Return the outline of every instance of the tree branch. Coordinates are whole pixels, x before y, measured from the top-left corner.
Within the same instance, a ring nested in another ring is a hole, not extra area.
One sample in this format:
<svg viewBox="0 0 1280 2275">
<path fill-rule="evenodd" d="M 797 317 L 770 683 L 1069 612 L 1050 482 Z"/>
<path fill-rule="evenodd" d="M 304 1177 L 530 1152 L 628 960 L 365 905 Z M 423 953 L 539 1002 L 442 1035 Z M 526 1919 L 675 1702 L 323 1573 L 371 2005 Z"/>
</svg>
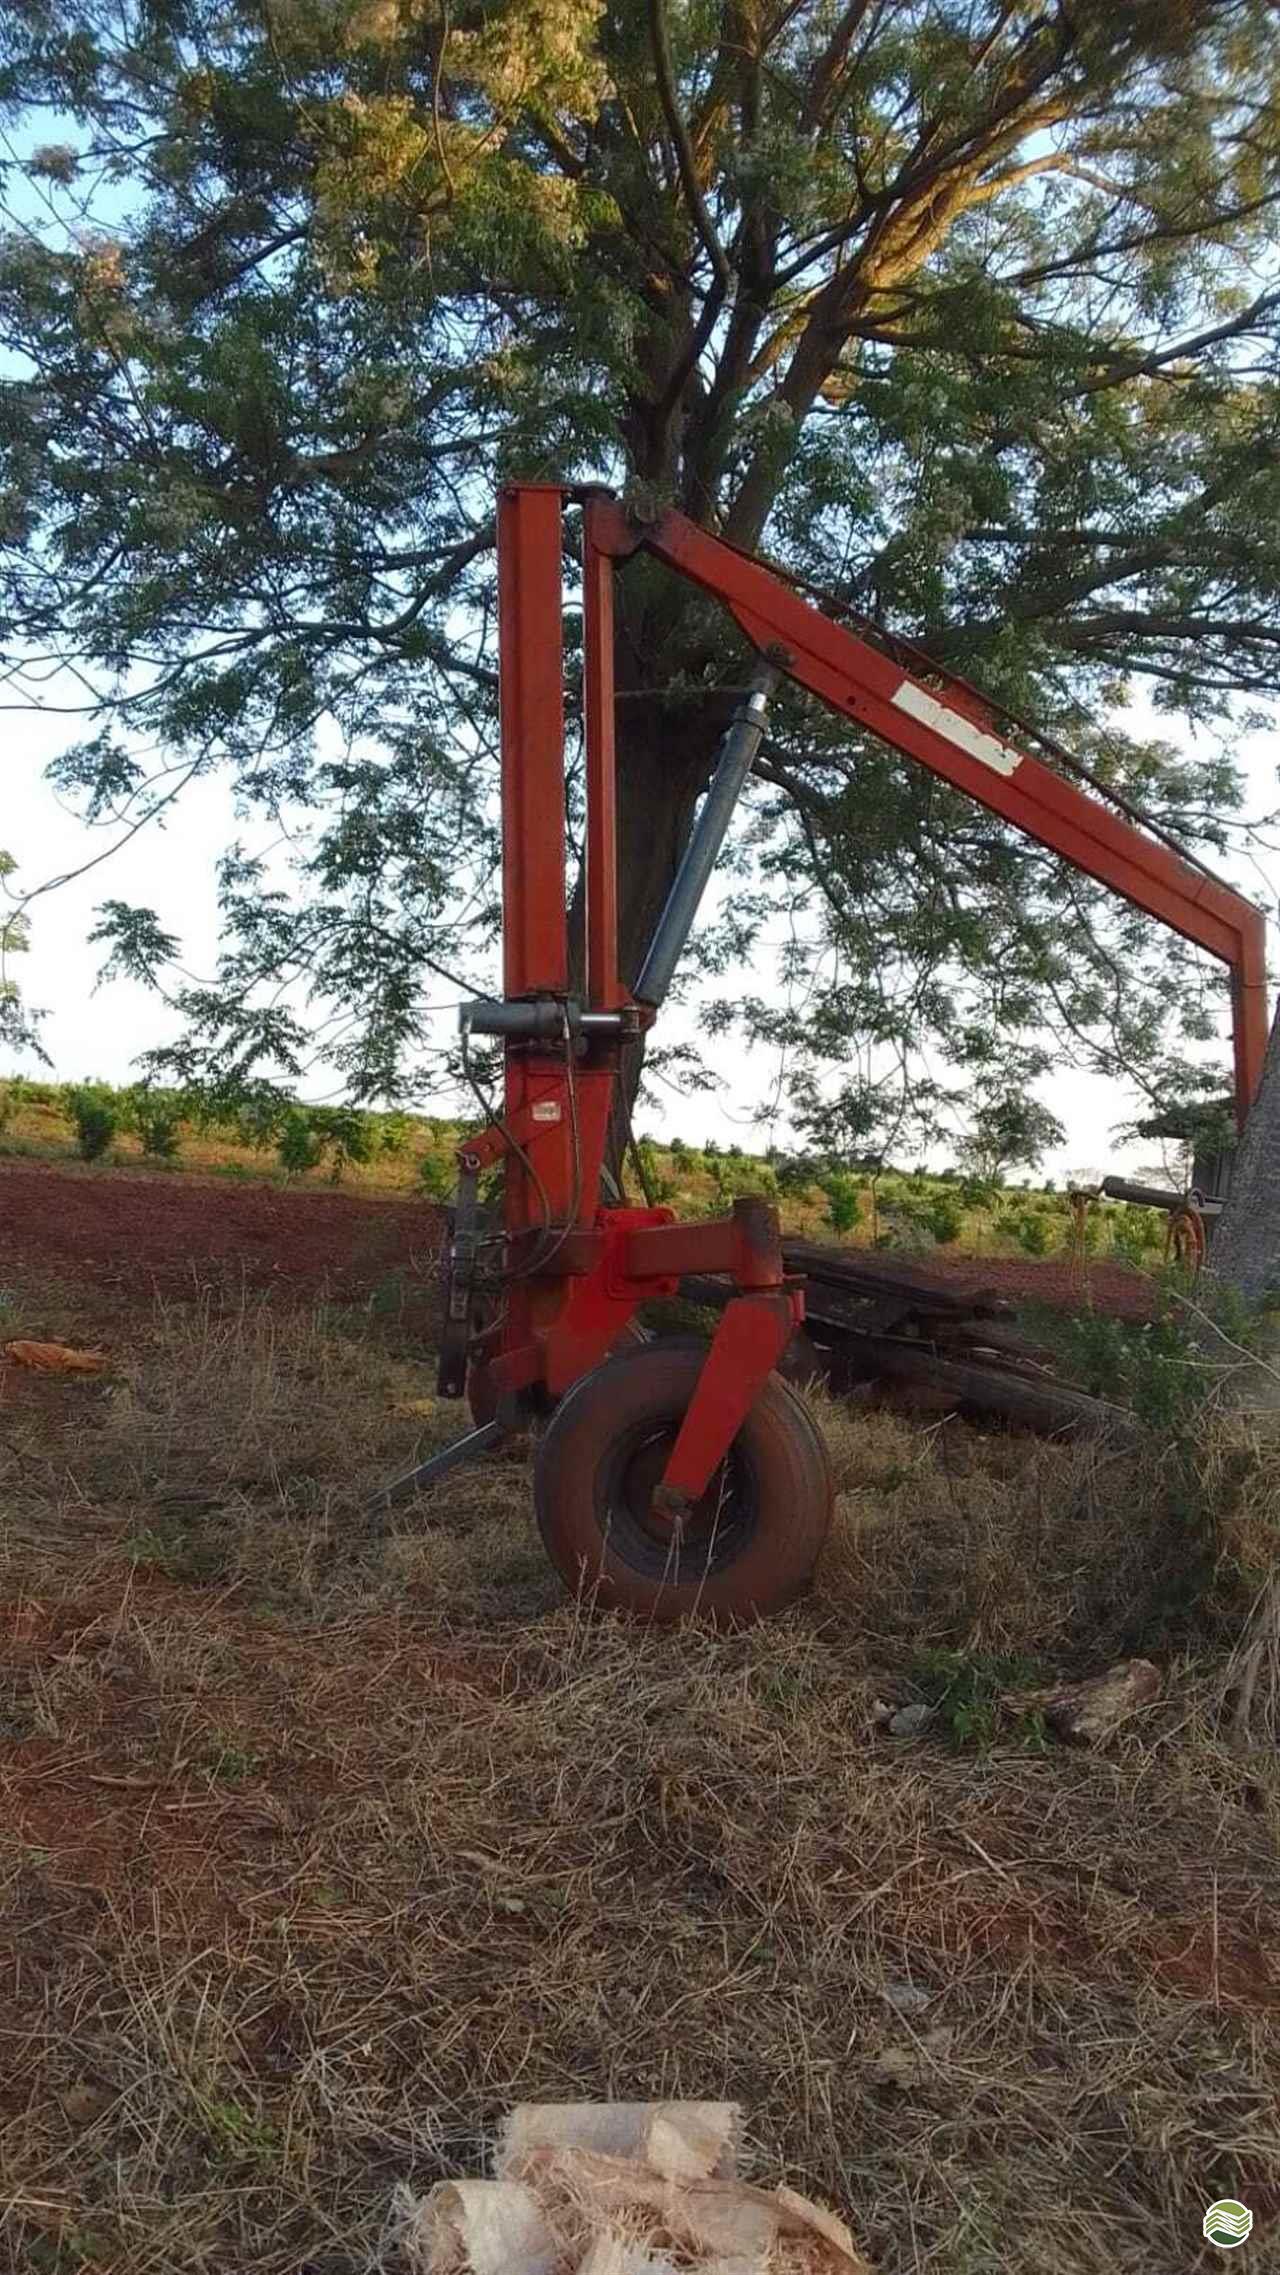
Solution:
<svg viewBox="0 0 1280 2275">
<path fill-rule="evenodd" d="M 730 263 L 717 235 L 698 180 L 697 169 L 685 122 L 680 112 L 669 43 L 663 0 L 649 0 L 650 34 L 659 99 L 672 140 L 685 197 L 696 228 L 723 291 L 728 289 L 733 278 Z"/>
</svg>

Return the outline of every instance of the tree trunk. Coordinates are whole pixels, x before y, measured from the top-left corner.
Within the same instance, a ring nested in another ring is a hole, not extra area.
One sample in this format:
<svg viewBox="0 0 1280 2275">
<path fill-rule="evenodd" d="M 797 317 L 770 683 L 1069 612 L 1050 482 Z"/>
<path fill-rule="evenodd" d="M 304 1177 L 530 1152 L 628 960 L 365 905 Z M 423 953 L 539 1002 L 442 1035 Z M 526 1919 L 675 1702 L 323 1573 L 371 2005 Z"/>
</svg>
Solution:
<svg viewBox="0 0 1280 2275">
<path fill-rule="evenodd" d="M 670 609 L 644 612 L 632 628 L 632 638 L 619 637 L 615 666 L 619 697 L 616 714 L 618 925 L 619 968 L 625 985 L 634 985 L 688 840 L 698 801 L 708 782 L 719 740 L 736 703 L 732 693 L 675 705 L 662 692 L 677 679 L 697 676 L 706 658 L 695 632 Z M 630 1111 L 638 1088 L 643 1060 L 643 1049 L 628 1053 L 621 1080 L 622 1095 L 611 1128 L 607 1159 L 612 1174 L 621 1181 Z M 579 873 L 570 913 L 571 972 L 575 985 L 582 984 L 585 917 L 583 878 Z"/>
<path fill-rule="evenodd" d="M 658 703 L 636 702 L 620 706 L 617 739 L 618 793 L 618 911 L 620 971 L 627 986 L 634 984 L 690 834 L 697 803 L 708 779 L 720 730 L 704 715 L 678 722 Z"/>
<path fill-rule="evenodd" d="M 1280 1012 L 1278 1008 L 1260 1085 L 1239 1145 L 1230 1194 L 1214 1234 L 1211 1256 L 1214 1277 L 1235 1288 L 1251 1304 L 1256 1305 L 1269 1295 L 1280 1295 Z"/>
</svg>

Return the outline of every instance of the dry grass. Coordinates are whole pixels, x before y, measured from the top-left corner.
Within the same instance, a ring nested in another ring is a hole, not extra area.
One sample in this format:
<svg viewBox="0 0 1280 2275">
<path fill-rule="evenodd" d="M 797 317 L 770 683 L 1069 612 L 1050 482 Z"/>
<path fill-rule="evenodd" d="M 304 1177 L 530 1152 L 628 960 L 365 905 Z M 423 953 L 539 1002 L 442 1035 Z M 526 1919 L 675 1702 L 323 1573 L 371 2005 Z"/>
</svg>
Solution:
<svg viewBox="0 0 1280 2275">
<path fill-rule="evenodd" d="M 1275 1853 L 1280 1787 L 1268 1758 L 1241 1757 L 1212 1718 L 1221 1666 L 1172 1649 L 1168 1583 L 1184 1515 L 1161 1472 L 872 1415 L 826 1414 L 841 1490 L 839 1522 L 813 1599 L 785 1620 L 742 1637 L 622 1629 L 564 1603 L 534 1541 L 522 1462 L 489 1463 L 410 1515 L 372 1523 L 358 1515 L 361 1489 L 452 1428 L 412 1361 L 344 1320 L 163 1310 L 130 1332 L 114 1384 L 24 1387 L 1 1414 L 0 1890 L 16 1942 L 0 1999 L 0 2266 L 160 2275 L 348 2275 L 397 2262 L 385 2228 L 394 2188 L 474 2167 L 497 2115 L 515 2098 L 688 2094 L 743 2100 L 763 2172 L 839 2202 L 884 2275 L 1092 2275 L 1100 2266 L 1157 2275 L 1202 2265 L 1201 2209 L 1223 2192 L 1252 2204 L 1259 2268 L 1280 2222 Z M 905 1697 L 920 1646 L 1037 1656 L 1065 1669 L 1164 1635 L 1169 1684 L 1163 1705 L 1107 1758 L 1040 1751 L 1014 1731 L 979 1755 L 881 1733 L 875 1699 Z"/>
</svg>

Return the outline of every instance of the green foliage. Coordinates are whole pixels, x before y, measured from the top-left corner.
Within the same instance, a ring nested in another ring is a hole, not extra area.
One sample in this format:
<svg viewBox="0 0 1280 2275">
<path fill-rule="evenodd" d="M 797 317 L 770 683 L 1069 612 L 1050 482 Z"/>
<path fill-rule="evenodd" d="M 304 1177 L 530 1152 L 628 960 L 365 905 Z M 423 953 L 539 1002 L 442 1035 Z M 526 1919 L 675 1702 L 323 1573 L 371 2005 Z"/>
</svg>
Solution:
<svg viewBox="0 0 1280 2275">
<path fill-rule="evenodd" d="M 1052 1245 L 1051 1228 L 1043 1214 L 1033 1211 L 1026 1211 L 1011 1220 L 1011 1228 L 1021 1250 L 1031 1257 L 1042 1257 L 1048 1254 Z"/>
<path fill-rule="evenodd" d="M 971 1175 L 965 1177 L 959 1185 L 959 1196 L 963 1206 L 968 1211 L 991 1211 L 998 1205 L 1000 1188 L 990 1180 Z"/>
<path fill-rule="evenodd" d="M 1187 748 L 1096 721 L 1116 687 L 1146 681 L 1173 716 L 1211 724 L 1280 690 L 1277 383 L 1270 365 L 1280 24 L 1263 6 L 1012 9 L 995 0 L 759 13 L 668 6 L 672 86 L 661 84 L 646 10 L 499 0 L 469 12 L 303 0 L 267 9 L 67 0 L 7 10 L 1 39 L 16 218 L 0 243 L 5 332 L 0 629 L 8 647 L 81 672 L 90 722 L 55 762 L 56 786 L 93 818 L 171 814 L 185 780 L 225 774 L 238 815 L 218 876 L 224 948 L 210 984 L 192 982 L 154 909 L 106 901 L 97 931 L 109 967 L 163 992 L 183 1033 L 152 1071 L 173 1080 L 301 1082 L 319 1025 L 358 1105 L 407 1095 L 434 1036 L 425 979 L 469 985 L 496 931 L 493 493 L 515 470 L 569 483 L 607 477 L 648 509 L 672 501 L 740 546 L 761 544 L 1070 739 L 1083 759 L 1193 839 L 1238 805 L 1238 781 L 1209 734 Z M 743 806 L 731 904 L 697 936 L 703 974 L 776 957 L 774 985 L 706 1014 L 785 1066 L 812 1143 L 842 1162 L 909 1151 L 949 1108 L 954 1073 L 1014 1097 L 1038 1076 L 1028 1039 L 1044 1021 L 1107 1064 L 1156 1064 L 1169 1034 L 1211 1015 L 1184 950 L 869 738 L 782 693 L 774 727 L 787 759 Z M 627 572 L 618 728 L 623 904 L 643 930 L 713 757 L 741 653 L 726 620 L 636 563 Z M 690 121 L 697 165 L 672 163 L 671 108 Z M 18 996 L 0 976 L 0 1036 L 17 1034 Z M 265 856 L 288 812 L 290 857 Z"/>
<path fill-rule="evenodd" d="M 1154 1140 L 1171 1140 L 1183 1145 L 1188 1160 L 1198 1152 L 1219 1153 L 1234 1147 L 1237 1135 L 1233 1097 L 1217 1094 L 1214 1088 L 1214 1069 L 1203 1067 L 1166 1070 L 1164 1085 L 1169 1093 L 1180 1087 L 1178 1077 L 1180 1071 L 1184 1088 L 1181 1096 L 1171 1095 L 1164 1110 L 1136 1121 L 1132 1134 Z"/>
<path fill-rule="evenodd" d="M 145 1157 L 161 1161 L 173 1161 L 179 1153 L 184 1104 L 178 1095 L 154 1089 L 146 1085 L 137 1085 L 122 1095 L 121 1113 L 123 1124 L 137 1132 Z"/>
<path fill-rule="evenodd" d="M 1116 1253 L 1125 1261 L 1138 1268 L 1148 1267 L 1163 1249 L 1164 1221 L 1159 1211 L 1133 1206 L 1121 1209 L 1112 1226 L 1112 1245 Z"/>
<path fill-rule="evenodd" d="M 828 1172 L 820 1181 L 822 1190 L 826 1197 L 828 1221 L 832 1230 L 839 1236 L 849 1233 L 857 1226 L 860 1216 L 861 1186 L 857 1179 L 845 1172 Z"/>
<path fill-rule="evenodd" d="M 949 1193 L 934 1193 L 926 1199 L 921 1210 L 922 1220 L 938 1245 L 949 1245 L 959 1239 L 964 1225 L 964 1210 L 958 1198 Z"/>
<path fill-rule="evenodd" d="M 718 1206 L 727 1209 L 735 1198 L 756 1194 L 776 1201 L 779 1188 L 775 1172 L 767 1162 L 744 1157 L 740 1147 L 723 1156 L 713 1156 L 709 1146 L 707 1166 L 713 1181 Z"/>
<path fill-rule="evenodd" d="M 287 1176 L 301 1176 L 315 1169 L 322 1158 L 323 1142 L 313 1123 L 310 1113 L 301 1108 L 291 1108 L 281 1117 L 276 1140 L 277 1160 Z"/>
<path fill-rule="evenodd" d="M 270 2121 L 234 2099 L 201 2094 L 197 2096 L 197 2110 L 211 2148 L 218 2157 L 231 2165 L 265 2172 L 278 2162 L 282 2146 L 278 2133 Z"/>
<path fill-rule="evenodd" d="M 7 889 L 7 881 L 15 872 L 16 865 L 11 855 L 0 848 L 0 1041 L 13 1050 L 32 1050 L 41 1058 L 46 1057 L 39 1045 L 37 1031 L 40 1015 L 27 1012 L 11 968 L 13 959 L 29 950 L 31 929 L 22 911 L 6 912 L 2 896 Z"/>
<path fill-rule="evenodd" d="M 394 1158 L 403 1154 L 407 1147 L 412 1127 L 409 1116 L 400 1110 L 381 1115 L 378 1120 L 378 1148 L 384 1155 Z"/>
<path fill-rule="evenodd" d="M 651 1135 L 638 1137 L 636 1149 L 644 1170 L 644 1184 L 654 1204 L 659 1205 L 671 1201 L 677 1193 L 677 1180 L 663 1169 L 658 1147 Z"/>
<path fill-rule="evenodd" d="M 773 1165 L 779 1193 L 784 1198 L 803 1198 L 811 1192 L 818 1181 L 820 1164 L 811 1156 L 803 1153 L 790 1155 L 779 1153 L 774 1160 Z"/>
<path fill-rule="evenodd" d="M 201 1116 L 202 1126 L 208 1130 L 225 1133 L 236 1143 L 256 1151 L 265 1151 L 274 1146 L 285 1107 L 279 1096 L 253 1096 L 229 1110 L 206 1109 Z"/>
<path fill-rule="evenodd" d="M 1058 1118 L 1032 1096 L 983 1079 L 976 1088 L 969 1129 L 958 1149 L 963 1163 L 987 1183 L 995 1183 L 1012 1169 L 1020 1167 L 1034 1168 L 1047 1150 L 1061 1143 L 1066 1131 Z"/>
<path fill-rule="evenodd" d="M 82 1159 L 88 1162 L 99 1160 L 108 1152 L 117 1132 L 119 1120 L 113 1094 L 105 1085 L 83 1084 L 68 1090 L 64 1099 L 76 1133 L 77 1148 Z"/>
<path fill-rule="evenodd" d="M 1034 1687 L 1044 1680 L 1045 1670 L 1036 1661 L 1017 1655 L 932 1649 L 918 1655 L 910 1669 L 911 1682 L 933 1709 L 934 1718 L 957 1748 L 988 1749 L 1010 1717 L 1002 1705 L 1004 1694 Z M 1014 1716 L 1014 1727 L 1025 1747 L 1042 1751 L 1046 1742 L 1042 1718 L 1033 1711 Z"/>
<path fill-rule="evenodd" d="M 1129 1405 L 1142 1421 L 1161 1434 L 1185 1430 L 1216 1381 L 1217 1372 L 1197 1338 L 1190 1317 L 1171 1308 L 1162 1318 L 1138 1324 L 1092 1314 L 1073 1315 L 1063 1321 L 1059 1334 L 1068 1367 L 1091 1393 Z"/>
<path fill-rule="evenodd" d="M 30 1100 L 30 1086 L 20 1078 L 12 1078 L 0 1084 L 0 1136 L 6 1131 L 15 1117 Z"/>
<path fill-rule="evenodd" d="M 373 1156 L 376 1126 L 367 1114 L 348 1106 L 334 1107 L 313 1107 L 307 1110 L 312 1133 L 319 1146 L 321 1158 L 328 1161 L 331 1182 L 338 1183 L 346 1166 L 367 1164 Z"/>
<path fill-rule="evenodd" d="M 269 1121 L 260 1108 L 252 1127 L 273 1131 L 277 1161 L 287 1176 L 305 1175 L 327 1162 L 331 1181 L 338 1184 L 347 1165 L 368 1163 L 373 1157 L 377 1125 L 368 1115 L 349 1107 L 302 1106 L 295 1103 L 273 1113 Z"/>
<path fill-rule="evenodd" d="M 457 1184 L 457 1168 L 455 1154 L 437 1151 L 434 1147 L 424 1152 L 420 1160 L 418 1174 L 422 1190 L 426 1196 L 442 1203 L 452 1200 Z"/>
</svg>

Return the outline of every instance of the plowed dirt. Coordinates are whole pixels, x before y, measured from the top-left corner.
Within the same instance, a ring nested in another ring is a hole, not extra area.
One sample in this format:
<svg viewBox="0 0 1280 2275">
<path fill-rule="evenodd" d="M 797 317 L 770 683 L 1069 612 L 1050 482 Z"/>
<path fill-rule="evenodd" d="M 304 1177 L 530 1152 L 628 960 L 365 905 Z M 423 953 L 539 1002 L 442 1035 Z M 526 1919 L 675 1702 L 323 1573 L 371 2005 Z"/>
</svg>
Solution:
<svg viewBox="0 0 1280 2275">
<path fill-rule="evenodd" d="M 9 1279 L 24 1265 L 145 1297 L 153 1288 L 169 1295 L 221 1283 L 303 1299 L 361 1300 L 398 1275 L 434 1299 L 443 1217 L 433 1203 L 361 1197 L 341 1191 L 293 1191 L 262 1183 L 82 1171 L 25 1164 L 0 1167 L 0 1280 Z"/>
<path fill-rule="evenodd" d="M 443 1213 L 429 1202 L 171 1175 L 145 1175 L 24 1164 L 0 1165 L 0 1282 L 25 1265 L 145 1296 L 153 1288 L 170 1295 L 222 1283 L 299 1299 L 365 1300 L 390 1281 L 434 1304 Z M 1113 1261 L 1091 1262 L 1084 1273 L 1067 1258 L 988 1257 L 939 1251 L 918 1268 L 1026 1303 L 1065 1309 L 1093 1308 L 1121 1318 L 1147 1319 L 1155 1307 L 1151 1280 Z"/>
</svg>

